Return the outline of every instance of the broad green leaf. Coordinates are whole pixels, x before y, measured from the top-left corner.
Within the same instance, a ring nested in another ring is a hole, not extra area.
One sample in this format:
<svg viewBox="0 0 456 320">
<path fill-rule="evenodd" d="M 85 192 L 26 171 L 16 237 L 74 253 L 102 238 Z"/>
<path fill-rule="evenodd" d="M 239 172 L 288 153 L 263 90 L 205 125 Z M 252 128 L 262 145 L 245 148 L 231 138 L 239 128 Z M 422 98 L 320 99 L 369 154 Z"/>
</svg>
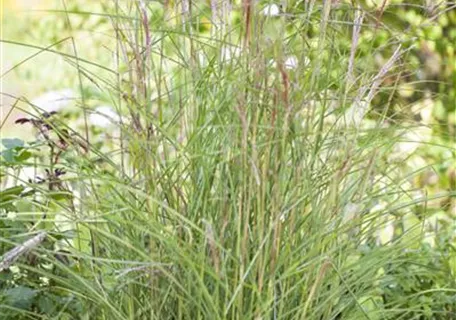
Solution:
<svg viewBox="0 0 456 320">
<path fill-rule="evenodd" d="M 25 286 L 20 286 L 15 288 L 9 289 L 4 292 L 5 297 L 6 295 L 7 304 L 13 307 L 21 309 L 28 309 L 30 308 L 37 293 L 37 291 Z"/>
<path fill-rule="evenodd" d="M 1 152 L 0 153 L 3 159 L 6 163 L 2 162 L 3 165 L 8 164 L 14 163 L 15 153 L 14 149 L 8 149 Z"/>
<path fill-rule="evenodd" d="M 0 201 L 3 201 L 5 197 L 18 196 L 24 191 L 25 187 L 23 186 L 13 186 L 15 187 L 11 187 L 2 191 L 0 191 Z"/>
<path fill-rule="evenodd" d="M 6 138 L 1 140 L 2 145 L 7 149 L 11 149 L 24 146 L 24 141 L 16 138 Z"/>
<path fill-rule="evenodd" d="M 20 151 L 19 151 L 17 155 L 14 158 L 15 161 L 19 162 L 23 162 L 29 159 L 32 155 L 32 153 L 24 149 Z"/>
</svg>

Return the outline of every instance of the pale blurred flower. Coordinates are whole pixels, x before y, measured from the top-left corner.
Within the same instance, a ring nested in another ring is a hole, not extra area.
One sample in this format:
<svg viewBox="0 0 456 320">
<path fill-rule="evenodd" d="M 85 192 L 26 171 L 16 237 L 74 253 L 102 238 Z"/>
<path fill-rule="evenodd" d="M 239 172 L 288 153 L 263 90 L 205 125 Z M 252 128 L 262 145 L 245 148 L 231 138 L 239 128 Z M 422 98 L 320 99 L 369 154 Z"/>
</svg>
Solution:
<svg viewBox="0 0 456 320">
<path fill-rule="evenodd" d="M 343 213 L 342 218 L 343 216 L 343 222 L 347 222 L 352 220 L 358 217 L 361 211 L 362 207 L 362 205 L 361 204 L 349 202 L 343 209 Z"/>
<path fill-rule="evenodd" d="M 420 126 L 420 127 L 405 129 L 406 131 L 403 135 L 401 141 L 396 144 L 394 152 L 390 155 L 389 160 L 403 160 L 407 158 L 415 152 L 417 148 L 428 143 L 432 137 L 432 128 L 424 126 Z"/>
<path fill-rule="evenodd" d="M 424 235 L 423 243 L 428 244 L 431 248 L 435 247 L 435 239 L 436 237 L 434 232 L 425 232 Z"/>
<path fill-rule="evenodd" d="M 31 101 L 32 104 L 46 112 L 57 111 L 67 106 L 71 101 L 71 100 L 75 99 L 75 93 L 70 89 L 64 89 L 56 91 L 49 91 Z"/>
<path fill-rule="evenodd" d="M 432 98 L 430 92 L 426 90 L 424 99 L 420 100 L 411 107 L 412 112 L 416 115 L 420 115 L 420 122 L 426 125 L 427 125 L 431 124 L 432 120 L 432 112 L 435 108 L 436 103 L 435 102 Z"/>
<path fill-rule="evenodd" d="M 12 187 L 17 186 L 19 180 L 20 181 L 27 181 L 30 179 L 34 179 L 35 176 L 37 172 L 36 168 L 32 166 L 22 166 L 18 173 L 18 175 L 16 178 L 16 174 L 10 171 L 2 178 L 2 182 L 1 187 L 2 188 L 6 189 Z"/>
<path fill-rule="evenodd" d="M 266 6 L 265 6 L 262 11 L 263 15 L 268 16 L 278 16 L 280 13 L 280 8 L 278 5 L 274 4 L 270 4 Z"/>
<path fill-rule="evenodd" d="M 17 266 L 13 266 L 15 265 L 9 267 L 9 271 L 10 271 L 14 274 L 19 274 L 20 272 L 20 268 Z"/>
<path fill-rule="evenodd" d="M 426 159 L 419 155 L 415 154 L 408 158 L 407 161 L 408 166 L 412 168 L 425 168 L 427 165 L 428 164 Z"/>
<path fill-rule="evenodd" d="M 241 55 L 241 48 L 237 46 L 223 46 L 221 50 L 221 57 L 222 61 L 228 61 L 238 57 Z"/>
<path fill-rule="evenodd" d="M 298 67 L 299 63 L 299 61 L 297 57 L 293 55 L 286 57 L 284 64 L 285 68 L 291 70 L 291 69 L 295 69 Z M 270 59 L 267 65 L 270 67 L 275 68 L 277 65 L 276 61 L 274 59 Z M 304 57 L 303 60 L 304 63 L 303 64 L 304 66 L 308 66 L 310 62 L 310 60 L 308 57 Z"/>
<path fill-rule="evenodd" d="M 74 223 L 71 218 L 67 215 L 63 213 L 56 213 L 54 220 L 54 222 L 56 229 L 60 232 L 65 232 L 73 230 L 76 228 Z M 80 194 L 74 194 L 74 196 L 78 195 Z"/>
<path fill-rule="evenodd" d="M 379 213 L 385 210 L 386 208 L 386 203 L 384 202 L 380 202 L 376 204 L 369 210 L 370 212 L 371 213 Z"/>
<path fill-rule="evenodd" d="M 303 60 L 303 64 L 304 66 L 308 66 L 309 65 L 311 61 L 310 60 L 307 56 L 304 56 Z"/>
<path fill-rule="evenodd" d="M 387 214 L 381 218 L 385 224 L 377 230 L 377 244 L 382 245 L 389 244 L 393 240 L 395 228 L 394 221 L 395 223 L 395 217 L 389 214 Z"/>
<path fill-rule="evenodd" d="M 298 66 L 298 60 L 296 56 L 289 56 L 285 61 L 284 65 L 286 69 L 296 69 Z"/>
<path fill-rule="evenodd" d="M 390 187 L 390 180 L 384 175 L 375 175 L 373 179 L 373 180 L 377 182 L 375 183 L 376 187 L 377 191 L 378 189 L 379 194 L 384 194 L 388 192 Z M 377 206 L 373 206 L 375 207 L 371 210 L 377 209 Z"/>
<path fill-rule="evenodd" d="M 206 53 L 202 51 L 199 51 L 197 54 L 198 60 L 201 67 L 206 67 L 208 65 L 208 61 Z"/>
<path fill-rule="evenodd" d="M 89 117 L 89 122 L 93 125 L 95 125 L 101 127 L 106 128 L 120 121 L 120 117 L 118 113 L 113 110 L 112 107 L 108 106 L 100 106 L 95 109 L 95 111 Z"/>
<path fill-rule="evenodd" d="M 42 286 L 48 286 L 50 282 L 50 279 L 47 277 L 39 277 Z"/>
<path fill-rule="evenodd" d="M 370 105 L 367 101 L 363 100 L 359 101 L 355 101 L 346 112 L 344 116 L 345 116 L 345 124 L 349 126 L 353 126 L 358 127 L 360 126 L 363 119 L 370 107 Z"/>
</svg>

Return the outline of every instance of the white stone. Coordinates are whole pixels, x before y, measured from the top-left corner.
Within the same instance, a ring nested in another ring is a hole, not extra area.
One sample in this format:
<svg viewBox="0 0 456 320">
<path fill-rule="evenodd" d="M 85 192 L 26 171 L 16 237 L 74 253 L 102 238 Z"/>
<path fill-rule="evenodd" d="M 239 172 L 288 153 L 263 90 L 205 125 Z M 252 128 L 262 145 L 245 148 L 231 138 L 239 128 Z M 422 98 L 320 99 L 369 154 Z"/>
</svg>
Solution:
<svg viewBox="0 0 456 320">
<path fill-rule="evenodd" d="M 114 111 L 112 107 L 108 106 L 100 106 L 95 109 L 95 111 L 89 117 L 89 122 L 93 125 L 95 125 L 101 127 L 106 128 L 120 121 L 120 117 L 118 113 Z"/>
<path fill-rule="evenodd" d="M 46 112 L 57 111 L 69 105 L 71 101 L 76 98 L 75 93 L 70 89 L 64 89 L 56 91 L 49 91 L 31 101 L 32 104 L 42 110 L 38 112 Z"/>
</svg>

